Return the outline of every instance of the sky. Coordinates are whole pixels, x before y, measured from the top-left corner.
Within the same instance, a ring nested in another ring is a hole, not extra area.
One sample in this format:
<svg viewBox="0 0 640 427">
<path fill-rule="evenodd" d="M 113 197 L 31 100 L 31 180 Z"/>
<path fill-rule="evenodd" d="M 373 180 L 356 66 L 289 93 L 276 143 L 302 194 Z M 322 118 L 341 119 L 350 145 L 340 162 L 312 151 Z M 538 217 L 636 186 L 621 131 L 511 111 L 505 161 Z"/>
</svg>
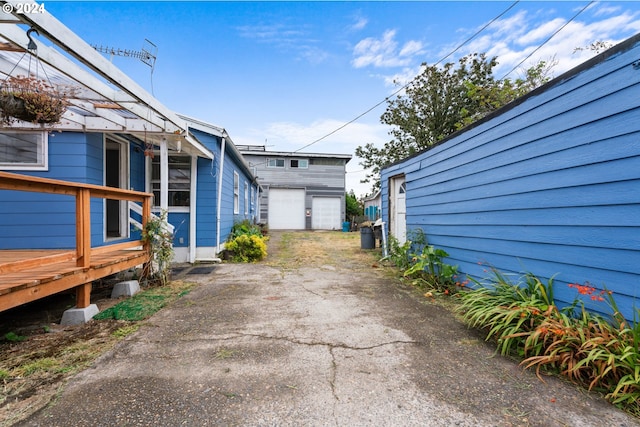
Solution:
<svg viewBox="0 0 640 427">
<path fill-rule="evenodd" d="M 263 145 L 271 151 L 350 154 L 354 157 L 347 165 L 346 188 L 361 196 L 371 193 L 371 184 L 360 183 L 366 173 L 355 154 L 356 147 L 371 143 L 381 148 L 390 138 L 390 127 L 379 122 L 388 104 L 384 101 L 406 83 L 420 73 L 422 63 L 454 62 L 468 53 L 482 53 L 497 57 L 496 78 L 519 78 L 523 70 L 542 60 L 556 62 L 551 74 L 556 77 L 596 55 L 586 47 L 597 41 L 616 44 L 640 32 L 640 1 L 585 2 L 523 1 L 462 1 L 242 2 L 187 1 L 130 1 L 45 1 L 46 10 L 91 45 L 118 49 L 141 50 L 147 39 L 158 48 L 154 69 L 134 58 L 114 56 L 111 61 L 172 111 L 225 128 L 236 145 Z"/>
</svg>

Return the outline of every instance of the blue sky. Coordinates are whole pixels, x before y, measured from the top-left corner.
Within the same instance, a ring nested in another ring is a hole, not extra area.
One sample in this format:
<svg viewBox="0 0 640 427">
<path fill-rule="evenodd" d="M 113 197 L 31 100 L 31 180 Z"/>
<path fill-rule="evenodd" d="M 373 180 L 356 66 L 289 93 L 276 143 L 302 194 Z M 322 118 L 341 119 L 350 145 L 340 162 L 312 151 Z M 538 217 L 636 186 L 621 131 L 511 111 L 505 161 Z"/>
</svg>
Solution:
<svg viewBox="0 0 640 427">
<path fill-rule="evenodd" d="M 172 110 L 226 128 L 235 144 L 266 145 L 268 150 L 297 151 L 332 132 L 376 105 L 399 88 L 392 81 L 406 82 L 419 73 L 421 64 L 437 62 L 511 6 L 513 2 L 414 1 L 410 2 L 219 2 L 145 1 L 141 2 L 47 1 L 44 6 L 55 17 L 90 44 L 140 51 L 146 38 L 157 46 L 157 59 L 153 74 L 148 66 L 132 58 L 114 57 L 112 62 Z M 556 60 L 553 75 L 558 75 L 589 59 L 595 53 L 575 50 L 596 41 L 617 43 L 640 32 L 640 2 L 593 2 L 569 24 L 566 23 L 590 2 L 521 1 L 446 60 L 451 62 L 468 53 L 481 52 L 498 57 L 497 77 L 502 77 L 533 52 L 521 67 L 528 67 L 540 60 Z M 353 123 L 301 151 L 304 152 L 352 154 L 354 158 L 347 166 L 347 187 L 360 195 L 368 193 L 371 185 L 358 183 L 366 175 L 354 153 L 356 147 L 368 143 L 381 146 L 390 139 L 387 127 L 378 120 L 386 107 L 385 102 Z M 563 29 L 546 43 L 547 39 L 565 24 Z M 517 70 L 508 77 L 518 78 Z"/>
</svg>

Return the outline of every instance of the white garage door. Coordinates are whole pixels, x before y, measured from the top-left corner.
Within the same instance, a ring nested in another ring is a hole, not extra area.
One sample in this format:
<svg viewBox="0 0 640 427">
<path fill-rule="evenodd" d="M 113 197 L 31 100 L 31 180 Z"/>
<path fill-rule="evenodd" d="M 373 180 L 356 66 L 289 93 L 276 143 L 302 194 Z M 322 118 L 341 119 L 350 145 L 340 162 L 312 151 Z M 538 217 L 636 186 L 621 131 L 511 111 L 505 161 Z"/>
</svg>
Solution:
<svg viewBox="0 0 640 427">
<path fill-rule="evenodd" d="M 268 196 L 268 224 L 270 229 L 279 230 L 296 230 L 305 229 L 305 189 L 270 189 Z"/>
<path fill-rule="evenodd" d="M 341 218 L 341 198 L 330 198 L 328 197 L 324 198 L 314 198 L 312 204 L 312 229 L 337 230 L 342 229 Z"/>
</svg>

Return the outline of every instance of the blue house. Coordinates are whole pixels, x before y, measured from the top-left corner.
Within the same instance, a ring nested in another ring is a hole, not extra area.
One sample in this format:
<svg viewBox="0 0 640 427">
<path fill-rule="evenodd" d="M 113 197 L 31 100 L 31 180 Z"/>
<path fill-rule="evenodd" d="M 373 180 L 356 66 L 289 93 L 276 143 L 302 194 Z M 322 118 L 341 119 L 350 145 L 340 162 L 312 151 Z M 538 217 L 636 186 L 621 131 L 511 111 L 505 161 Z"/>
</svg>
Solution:
<svg viewBox="0 0 640 427">
<path fill-rule="evenodd" d="M 68 106 L 58 123 L 44 124 L 16 120 L 0 125 L 0 196 L 0 250 L 30 249 L 59 250 L 77 249 L 77 254 L 69 255 L 79 264 L 83 248 L 100 254 L 100 247 L 140 240 L 139 223 L 143 207 L 133 201 L 150 199 L 148 194 L 153 194 L 151 209 L 154 213 L 166 212 L 174 235 L 175 262 L 191 262 L 216 260 L 234 223 L 246 219 L 254 222 L 260 188 L 255 177 L 224 129 L 174 113 L 114 66 L 108 60 L 47 13 L 29 19 L 29 27 L 7 24 L 0 32 L 4 45 L 0 52 L 0 81 L 12 76 L 33 75 L 33 63 L 48 85 L 73 89 L 67 97 Z M 0 258 L 0 276 L 26 264 L 22 261 L 5 264 Z M 90 201 L 81 201 L 75 190 L 85 188 L 91 192 Z M 31 33 L 47 36 L 50 45 L 46 45 Z M 34 299 L 44 292 L 40 288 L 25 299 Z M 26 183 L 14 184 L 20 179 L 5 172 L 24 177 Z M 66 262 L 66 251 L 55 258 Z M 108 193 L 102 188 L 118 190 L 117 194 Z M 77 227 L 82 221 L 86 230 Z M 104 268 L 101 274 L 115 269 Z M 17 13 L 16 20 L 25 18 Z M 46 193 L 31 190 L 45 189 Z M 8 308 L 0 303 L 0 310 Z"/>
<path fill-rule="evenodd" d="M 479 279 L 486 278 L 489 265 L 505 273 L 530 272 L 541 278 L 555 277 L 555 297 L 560 304 L 572 303 L 577 293 L 568 284 L 590 282 L 594 287 L 611 289 L 626 318 L 633 319 L 635 310 L 640 308 L 640 129 L 640 35 L 637 35 L 535 90 L 480 121 L 452 135 L 433 147 L 384 168 L 381 173 L 383 219 L 390 233 L 400 240 L 409 239 L 416 230 L 424 232 L 430 244 L 445 250 L 450 254 L 448 263 L 458 265 L 461 272 Z M 592 310 L 608 312 L 607 308 L 590 300 L 585 302 Z"/>
</svg>

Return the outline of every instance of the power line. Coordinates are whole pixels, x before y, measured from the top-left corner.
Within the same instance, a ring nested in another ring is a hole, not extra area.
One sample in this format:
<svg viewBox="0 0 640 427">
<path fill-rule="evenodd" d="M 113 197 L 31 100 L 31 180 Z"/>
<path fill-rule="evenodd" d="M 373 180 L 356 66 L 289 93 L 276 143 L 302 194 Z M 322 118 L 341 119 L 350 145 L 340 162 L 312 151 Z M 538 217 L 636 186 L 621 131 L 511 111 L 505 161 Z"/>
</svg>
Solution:
<svg viewBox="0 0 640 427">
<path fill-rule="evenodd" d="M 546 39 L 542 44 L 535 49 L 528 55 L 510 71 L 503 76 L 501 80 L 504 80 L 507 76 L 513 72 L 518 68 L 527 60 L 554 37 L 556 35 L 570 23 L 574 20 L 595 1 L 591 1 L 579 11 L 570 19 L 563 25 Z"/>
<path fill-rule="evenodd" d="M 384 99 L 351 120 L 345 123 L 329 133 L 294 151 L 293 153 L 296 153 L 305 149 L 323 140 L 348 126 L 375 109 L 379 106 L 406 89 L 406 88 L 410 86 L 413 80 L 401 86 L 401 87 L 390 95 L 384 98 Z M 437 65 L 453 54 L 476 37 L 483 31 L 497 20 L 499 19 L 520 2 L 517 0 L 501 13 L 495 17 L 453 50 L 434 64 Z"/>
</svg>

